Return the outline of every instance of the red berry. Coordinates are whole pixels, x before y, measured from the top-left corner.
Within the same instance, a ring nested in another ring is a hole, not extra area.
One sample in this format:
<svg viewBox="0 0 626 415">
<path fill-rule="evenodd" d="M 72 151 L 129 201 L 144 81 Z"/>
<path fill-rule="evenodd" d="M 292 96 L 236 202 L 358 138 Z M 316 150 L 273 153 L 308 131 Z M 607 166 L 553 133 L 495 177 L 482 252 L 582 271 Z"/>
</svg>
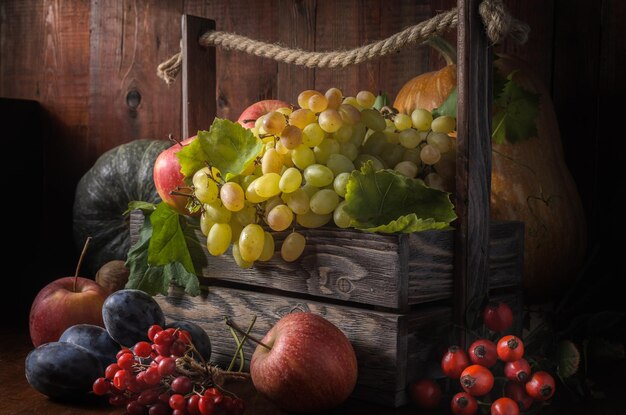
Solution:
<svg viewBox="0 0 626 415">
<path fill-rule="evenodd" d="M 149 327 L 147 334 L 150 341 L 154 342 L 154 338 L 155 334 L 163 330 L 161 326 L 155 324 Z"/>
<path fill-rule="evenodd" d="M 534 401 L 526 392 L 525 385 L 521 384 L 517 382 L 507 382 L 506 387 L 505 385 L 504 395 L 514 400 L 522 411 L 526 411 L 530 408 Z"/>
<path fill-rule="evenodd" d="M 177 334 L 178 338 L 179 339 L 185 343 L 188 344 L 192 342 L 192 338 L 189 332 L 185 330 L 181 329 L 180 329 Z"/>
<path fill-rule="evenodd" d="M 235 413 L 236 411 L 237 415 L 242 415 L 245 411 L 245 402 L 244 400 L 240 398 L 236 398 L 235 400 L 234 398 Z"/>
<path fill-rule="evenodd" d="M 105 371 L 105 378 L 112 380 L 116 372 L 121 369 L 117 364 L 118 363 L 113 363 L 108 366 L 107 367 Z"/>
<path fill-rule="evenodd" d="M 512 335 L 508 335 L 503 337 L 498 341 L 496 350 L 498 355 L 499 359 L 506 362 L 511 362 L 516 361 L 522 358 L 524 354 L 524 345 L 521 339 Z"/>
<path fill-rule="evenodd" d="M 158 366 L 158 372 L 163 378 L 163 376 L 167 376 L 173 374 L 176 369 L 176 360 L 170 357 L 166 357 L 161 360 L 161 361 Z"/>
<path fill-rule="evenodd" d="M 168 391 L 165 391 L 158 396 L 158 401 L 159 401 L 166 404 L 168 407 L 169 405 L 169 399 L 171 395 L 172 394 Z"/>
<path fill-rule="evenodd" d="M 204 396 L 199 399 L 198 404 L 198 409 L 200 414 L 203 415 L 212 415 L 214 411 L 215 404 L 214 404 L 212 399 Z"/>
<path fill-rule="evenodd" d="M 438 383 L 430 379 L 423 379 L 409 385 L 409 394 L 413 402 L 419 407 L 425 409 L 433 409 L 437 407 L 441 400 L 442 392 Z"/>
<path fill-rule="evenodd" d="M 127 386 L 128 378 L 128 372 L 123 369 L 119 369 L 114 376 L 113 380 L 113 384 L 117 389 L 121 390 L 125 390 Z"/>
<path fill-rule="evenodd" d="M 480 365 L 471 365 L 463 371 L 460 377 L 460 381 L 461 385 L 466 392 L 473 396 L 481 396 L 487 394 L 493 387 L 494 381 L 494 377 L 490 370 Z"/>
<path fill-rule="evenodd" d="M 443 373 L 450 378 L 455 379 L 459 379 L 464 369 L 470 365 L 469 358 L 464 350 L 457 346 L 451 346 L 442 358 L 441 365 Z"/>
<path fill-rule="evenodd" d="M 126 404 L 127 403 L 127 399 L 125 395 L 121 394 L 119 395 L 113 395 L 109 397 L 109 403 L 114 406 L 121 406 Z"/>
<path fill-rule="evenodd" d="M 125 353 L 118 357 L 117 362 L 118 366 L 123 369 L 128 370 L 132 370 L 133 365 L 135 362 L 133 354 L 130 352 L 126 353 Z"/>
<path fill-rule="evenodd" d="M 172 415 L 188 415 L 188 414 L 187 410 L 183 408 L 184 409 L 175 409 L 172 411 Z"/>
<path fill-rule="evenodd" d="M 452 412 L 456 415 L 473 415 L 477 412 L 478 404 L 475 398 L 469 394 L 465 392 L 459 392 L 452 398 L 451 405 Z"/>
<path fill-rule="evenodd" d="M 200 399 L 200 396 L 194 394 L 188 399 L 187 404 L 187 410 L 190 415 L 199 415 L 200 413 L 198 406 L 198 403 Z"/>
<path fill-rule="evenodd" d="M 134 347 L 134 351 L 135 355 L 141 357 L 145 358 L 149 357 L 152 351 L 151 344 L 147 342 L 143 341 L 137 343 Z"/>
<path fill-rule="evenodd" d="M 126 408 L 126 412 L 130 415 L 144 415 L 148 413 L 148 409 L 144 406 L 140 404 L 136 401 L 132 401 L 127 404 Z"/>
<path fill-rule="evenodd" d="M 179 393 L 184 395 L 192 391 L 193 386 L 192 381 L 186 376 L 178 376 L 173 380 L 171 384 L 171 388 L 174 392 Z"/>
<path fill-rule="evenodd" d="M 118 351 L 116 355 L 116 359 L 119 359 L 119 357 L 126 353 L 131 353 L 133 352 L 129 349 L 124 347 L 119 351 Z"/>
<path fill-rule="evenodd" d="M 180 356 L 184 355 L 185 352 L 187 347 L 185 343 L 181 340 L 176 339 L 171 345 L 170 348 L 170 352 L 171 354 L 176 356 Z"/>
<path fill-rule="evenodd" d="M 504 367 L 504 374 L 510 381 L 524 383 L 530 378 L 531 372 L 531 368 L 529 364 L 524 358 L 511 362 L 507 362 Z"/>
<path fill-rule="evenodd" d="M 146 384 L 152 386 L 159 384 L 161 379 L 161 376 L 157 367 L 148 367 L 144 373 L 143 379 Z"/>
<path fill-rule="evenodd" d="M 512 399 L 505 397 L 501 397 L 492 403 L 491 408 L 491 415 L 519 415 L 519 408 L 517 404 Z"/>
<path fill-rule="evenodd" d="M 513 314 L 511 308 L 505 303 L 496 303 L 490 302 L 485 308 L 483 312 L 483 321 L 486 327 L 495 332 L 503 332 L 512 326 L 513 322 Z"/>
<path fill-rule="evenodd" d="M 528 395 L 536 401 L 545 401 L 551 398 L 555 391 L 555 382 L 553 377 L 548 373 L 544 371 L 535 372 L 527 383 L 526 382 L 525 388 Z"/>
<path fill-rule="evenodd" d="M 469 348 L 469 357 L 472 363 L 480 365 L 488 368 L 492 367 L 496 364 L 498 355 L 497 357 L 496 345 L 492 341 L 485 339 L 479 339 L 473 343 Z"/>
<path fill-rule="evenodd" d="M 167 345 L 169 346 L 173 341 L 174 340 L 172 335 L 173 334 L 166 330 L 159 332 L 155 334 L 153 342 L 157 345 Z"/>
<path fill-rule="evenodd" d="M 148 389 L 150 390 L 145 390 L 140 393 L 137 399 L 137 402 L 145 406 L 150 405 L 154 403 L 158 400 L 159 393 L 158 391 L 153 389 Z"/>
<path fill-rule="evenodd" d="M 149 410 L 149 415 L 169 415 L 170 411 L 170 409 L 165 403 L 161 402 L 157 402 L 151 406 Z"/>
<path fill-rule="evenodd" d="M 169 405 L 171 409 L 184 409 L 186 406 L 186 402 L 184 396 L 180 394 L 172 394 L 169 400 Z"/>
<path fill-rule="evenodd" d="M 92 387 L 94 394 L 101 396 L 106 394 L 109 390 L 109 382 L 103 377 L 101 377 L 95 380 Z"/>
<path fill-rule="evenodd" d="M 170 349 L 170 345 L 168 344 L 166 345 L 155 345 L 154 348 L 155 352 L 161 356 L 166 357 L 170 356 L 171 354 Z"/>
<path fill-rule="evenodd" d="M 204 393 L 204 396 L 208 398 L 212 398 L 214 403 L 218 406 L 223 400 L 223 395 L 217 388 L 213 387 L 209 388 L 207 388 Z"/>
</svg>

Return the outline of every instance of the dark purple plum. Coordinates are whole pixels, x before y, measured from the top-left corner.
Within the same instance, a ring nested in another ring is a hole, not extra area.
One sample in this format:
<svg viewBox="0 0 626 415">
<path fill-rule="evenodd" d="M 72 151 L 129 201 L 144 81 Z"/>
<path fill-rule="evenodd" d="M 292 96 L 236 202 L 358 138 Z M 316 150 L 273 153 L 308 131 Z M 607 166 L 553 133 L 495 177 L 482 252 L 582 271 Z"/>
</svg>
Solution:
<svg viewBox="0 0 626 415">
<path fill-rule="evenodd" d="M 64 331 L 58 342 L 69 342 L 81 346 L 85 348 L 97 357 L 105 368 L 110 364 L 116 362 L 116 354 L 120 349 L 120 345 L 113 340 L 105 329 L 99 326 L 88 324 L 79 324 L 70 327 Z"/>
<path fill-rule="evenodd" d="M 42 345 L 32 351 L 27 355 L 25 363 L 25 374 L 30 385 L 39 392 L 52 398 L 68 400 L 80 400 L 85 399 L 87 392 L 91 391 L 93 383 L 98 377 L 102 376 L 103 368 L 99 360 L 85 348 L 75 344 L 66 342 L 50 342 Z"/>
<path fill-rule="evenodd" d="M 207 333 L 198 325 L 194 323 L 186 321 L 173 321 L 168 324 L 165 328 L 177 328 L 188 331 L 191 335 L 194 346 L 200 353 L 204 359 L 207 363 L 210 359 L 211 353 L 211 344 L 210 339 Z"/>
<path fill-rule="evenodd" d="M 102 311 L 105 328 L 111 337 L 122 346 L 131 347 L 140 341 L 148 341 L 147 332 L 148 328 L 154 324 L 162 326 L 166 323 L 163 312 L 157 302 L 148 294 L 142 291 L 133 289 L 124 289 L 113 293 L 106 299 L 103 305 Z"/>
</svg>

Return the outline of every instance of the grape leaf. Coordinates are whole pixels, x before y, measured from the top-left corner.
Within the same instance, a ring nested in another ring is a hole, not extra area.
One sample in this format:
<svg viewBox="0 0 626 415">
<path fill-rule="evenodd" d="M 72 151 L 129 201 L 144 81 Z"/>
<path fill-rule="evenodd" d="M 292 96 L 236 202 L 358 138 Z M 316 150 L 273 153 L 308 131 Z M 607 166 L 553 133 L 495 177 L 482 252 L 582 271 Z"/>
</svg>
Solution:
<svg viewBox="0 0 626 415">
<path fill-rule="evenodd" d="M 359 229 L 383 232 L 411 232 L 430 229 L 450 229 L 449 224 L 456 216 L 448 193 L 429 188 L 420 180 L 411 179 L 392 170 L 375 170 L 371 162 L 367 162 L 361 169 L 352 172 L 347 187 L 345 211 L 352 217 L 351 226 Z"/>
<path fill-rule="evenodd" d="M 450 93 L 444 102 L 439 107 L 432 110 L 432 114 L 434 118 L 441 116 L 450 116 L 456 118 L 457 114 L 457 102 L 458 92 L 456 86 Z"/>
<path fill-rule="evenodd" d="M 152 203 L 143 201 L 131 201 L 128 203 L 128 207 L 127 209 L 122 215 L 124 216 L 128 215 L 134 210 L 141 210 L 145 213 L 149 213 L 155 210 L 156 209 L 156 205 Z"/>
<path fill-rule="evenodd" d="M 166 265 L 172 262 L 179 262 L 190 273 L 195 274 L 194 266 L 186 242 L 185 237 L 181 223 L 181 216 L 162 201 L 157 206 L 156 210 L 151 214 L 149 219 L 153 228 L 152 236 L 150 240 L 148 252 L 148 264 L 153 265 Z"/>
<path fill-rule="evenodd" d="M 177 155 L 181 168 L 181 172 L 187 177 L 191 176 L 198 170 L 207 164 L 218 169 L 225 181 L 241 173 L 258 156 L 263 144 L 251 131 L 229 120 L 216 118 L 208 131 L 198 131 L 198 138 L 179 151 Z"/>
<path fill-rule="evenodd" d="M 512 144 L 537 136 L 537 129 L 535 121 L 538 114 L 539 99 L 539 95 L 531 92 L 522 87 L 513 80 L 514 72 L 507 76 L 507 79 L 500 93 L 494 94 L 494 114 L 492 124 L 492 138 L 494 142 L 500 144 L 506 140 Z"/>
<path fill-rule="evenodd" d="M 574 375 L 578 370 L 580 362 L 580 352 L 574 343 L 568 340 L 562 340 L 558 347 L 558 366 L 557 370 L 560 377 L 564 378 L 564 379 Z"/>
</svg>

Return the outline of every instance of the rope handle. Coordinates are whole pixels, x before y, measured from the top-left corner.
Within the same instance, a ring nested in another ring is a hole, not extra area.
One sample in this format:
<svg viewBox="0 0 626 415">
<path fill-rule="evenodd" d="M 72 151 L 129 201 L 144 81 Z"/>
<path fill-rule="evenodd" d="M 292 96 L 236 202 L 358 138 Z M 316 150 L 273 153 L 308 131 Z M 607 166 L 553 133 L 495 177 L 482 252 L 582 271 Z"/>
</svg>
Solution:
<svg viewBox="0 0 626 415">
<path fill-rule="evenodd" d="M 385 39 L 350 50 L 344 51 L 310 52 L 255 40 L 248 37 L 227 32 L 210 30 L 199 37 L 199 44 L 204 47 L 219 47 L 225 50 L 235 50 L 285 63 L 293 64 L 310 68 L 330 68 L 343 67 L 382 57 L 401 49 L 408 45 L 422 43 L 430 38 L 454 28 L 458 25 L 458 14 L 456 7 L 439 14 L 430 19 L 409 27 Z M 521 45 L 527 41 L 530 29 L 527 24 L 516 19 L 508 11 L 501 0 L 483 0 L 478 7 L 488 37 L 494 45 L 508 36 Z M 169 85 L 175 80 L 182 66 L 182 50 L 157 66 L 157 75 Z"/>
</svg>

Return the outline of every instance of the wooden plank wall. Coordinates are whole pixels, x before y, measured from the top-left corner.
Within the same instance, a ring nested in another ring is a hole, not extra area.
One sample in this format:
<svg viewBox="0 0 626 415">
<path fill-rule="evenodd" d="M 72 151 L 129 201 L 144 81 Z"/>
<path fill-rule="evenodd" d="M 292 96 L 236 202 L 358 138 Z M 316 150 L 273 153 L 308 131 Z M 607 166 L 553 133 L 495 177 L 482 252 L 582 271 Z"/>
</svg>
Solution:
<svg viewBox="0 0 626 415">
<path fill-rule="evenodd" d="M 0 3 L 0 96 L 41 101 L 50 121 L 46 146 L 46 200 L 53 200 L 50 215 L 56 219 L 47 222 L 41 233 L 56 240 L 47 252 L 51 277 L 72 271 L 75 254 L 68 255 L 71 239 L 71 208 L 75 183 L 101 153 L 117 145 L 138 138 L 166 138 L 169 133 L 177 135 L 180 130 L 180 83 L 167 86 L 155 75 L 156 65 L 178 50 L 181 12 L 215 19 L 219 30 L 232 31 L 258 39 L 311 50 L 350 48 L 384 37 L 457 4 L 455 0 L 280 0 L 273 2 L 252 2 L 248 0 L 171 0 L 166 2 L 149 0 L 5 0 Z M 526 58 L 552 89 L 564 139 L 565 153 L 589 213 L 591 230 L 609 206 L 601 196 L 602 180 L 609 181 L 620 140 L 610 130 L 600 133 L 602 111 L 612 108 L 611 100 L 623 95 L 624 83 L 616 75 L 624 56 L 623 34 L 618 25 L 624 20 L 625 3 L 618 0 L 504 0 L 514 14 L 533 27 L 527 46 L 518 46 L 508 42 L 497 50 Z M 395 95 L 403 83 L 415 75 L 443 63 L 435 53 L 425 48 L 409 48 L 381 60 L 339 70 L 299 68 L 233 52 L 217 51 L 217 115 L 233 119 L 250 103 L 270 97 L 295 102 L 296 93 L 304 89 L 338 86 L 351 95 L 363 88 Z"/>
</svg>

